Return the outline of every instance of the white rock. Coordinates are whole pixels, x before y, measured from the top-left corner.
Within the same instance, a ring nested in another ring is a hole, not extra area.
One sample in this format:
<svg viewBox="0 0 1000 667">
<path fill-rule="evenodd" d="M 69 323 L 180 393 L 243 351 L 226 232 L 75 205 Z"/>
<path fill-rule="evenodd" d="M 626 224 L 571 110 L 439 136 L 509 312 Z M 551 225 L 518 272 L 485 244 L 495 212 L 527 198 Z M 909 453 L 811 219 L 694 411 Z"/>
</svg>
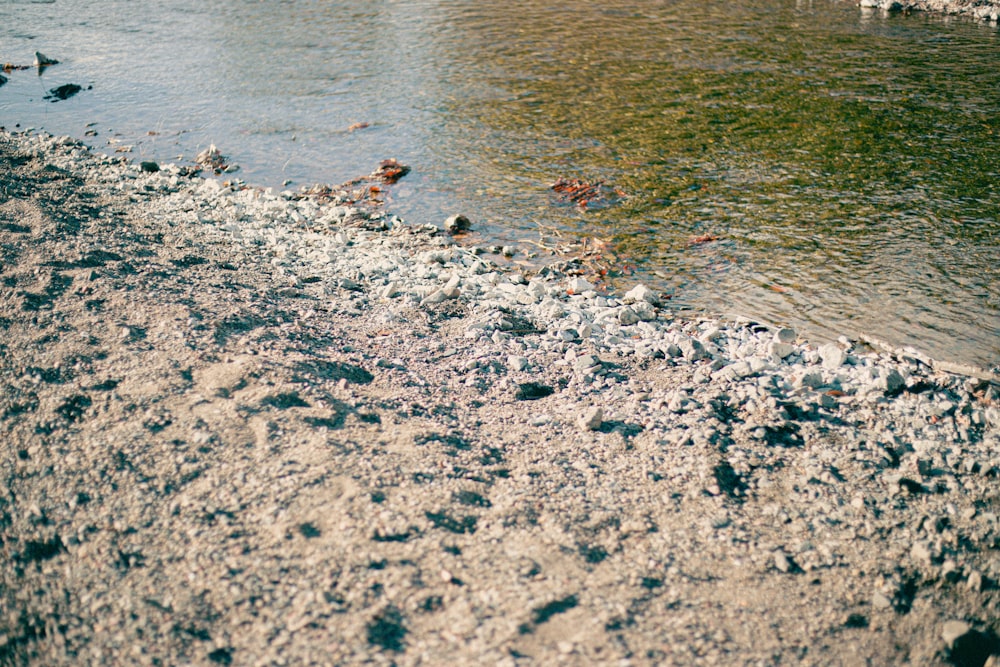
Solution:
<svg viewBox="0 0 1000 667">
<path fill-rule="evenodd" d="M 942 629 L 941 635 L 947 646 L 952 647 L 957 640 L 969 633 L 972 627 L 966 622 L 958 620 L 952 620 L 944 623 Z"/>
<path fill-rule="evenodd" d="M 824 368 L 831 370 L 837 369 L 846 361 L 847 353 L 838 345 L 834 343 L 829 343 L 820 347 L 818 351 Z"/>
<path fill-rule="evenodd" d="M 768 350 L 769 356 L 770 356 L 776 359 L 784 359 L 791 355 L 796 350 L 792 344 L 776 341 L 769 343 Z"/>
<path fill-rule="evenodd" d="M 774 565 L 780 572 L 787 573 L 792 567 L 791 562 L 783 551 L 779 550 L 774 553 Z"/>
<path fill-rule="evenodd" d="M 601 426 L 603 422 L 603 409 L 598 406 L 585 410 L 578 418 L 577 422 L 580 427 L 587 430 L 598 430 Z"/>
<path fill-rule="evenodd" d="M 525 370 L 528 366 L 529 363 L 527 358 L 523 356 L 512 355 L 508 357 L 508 366 L 513 370 L 519 372 Z"/>
<path fill-rule="evenodd" d="M 568 280 L 566 287 L 568 293 L 575 294 L 581 294 L 587 291 L 594 289 L 594 286 L 582 277 L 575 277 Z"/>
<path fill-rule="evenodd" d="M 813 389 L 816 389 L 823 386 L 824 382 L 822 374 L 818 372 L 809 372 L 802 375 L 793 380 L 793 386 L 798 387 L 805 387 Z"/>
<path fill-rule="evenodd" d="M 660 302 L 655 292 L 641 283 L 631 290 L 626 293 L 623 298 L 624 303 L 628 304 L 644 302 L 655 306 Z"/>
<path fill-rule="evenodd" d="M 619 323 L 623 326 L 629 326 L 640 321 L 640 318 L 638 313 L 630 307 L 626 306 L 619 311 L 618 316 Z"/>
<path fill-rule="evenodd" d="M 792 328 L 780 328 L 775 334 L 774 340 L 781 343 L 794 343 L 797 338 L 797 333 Z"/>
</svg>

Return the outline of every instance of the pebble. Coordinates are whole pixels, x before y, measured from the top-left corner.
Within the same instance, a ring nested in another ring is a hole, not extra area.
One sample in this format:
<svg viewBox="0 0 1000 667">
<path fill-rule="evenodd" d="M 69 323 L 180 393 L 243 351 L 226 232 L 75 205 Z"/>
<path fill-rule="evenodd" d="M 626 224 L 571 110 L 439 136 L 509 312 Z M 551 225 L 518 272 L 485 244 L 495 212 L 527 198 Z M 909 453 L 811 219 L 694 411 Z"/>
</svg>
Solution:
<svg viewBox="0 0 1000 667">
<path fill-rule="evenodd" d="M 794 343 L 797 339 L 797 334 L 795 330 L 790 328 L 781 328 L 775 333 L 774 338 L 775 342 L 790 344 Z"/>
<path fill-rule="evenodd" d="M 446 232 L 453 235 L 470 230 L 472 225 L 469 219 L 463 215 L 457 214 L 449 217 L 445 220 L 444 227 Z"/>
<path fill-rule="evenodd" d="M 528 359 L 524 356 L 510 355 L 507 362 L 509 367 L 516 372 L 524 371 L 528 367 L 529 363 Z"/>
<path fill-rule="evenodd" d="M 824 368 L 831 370 L 836 370 L 844 363 L 847 357 L 847 353 L 838 345 L 834 343 L 830 343 L 821 346 L 818 351 Z"/>
<path fill-rule="evenodd" d="M 603 423 L 603 409 L 598 406 L 587 409 L 579 415 L 577 422 L 582 429 L 594 431 L 600 429 Z"/>
<path fill-rule="evenodd" d="M 773 553 L 773 558 L 776 569 L 783 573 L 787 573 L 793 568 L 792 562 L 783 551 L 780 550 Z"/>
<path fill-rule="evenodd" d="M 769 346 L 769 356 L 776 359 L 782 360 L 788 357 L 795 351 L 795 347 L 791 344 L 777 341 L 772 341 Z"/>
<path fill-rule="evenodd" d="M 967 622 L 959 620 L 949 620 L 942 625 L 941 636 L 945 643 L 949 647 L 953 647 L 957 641 L 969 633 L 973 629 Z"/>
<path fill-rule="evenodd" d="M 659 304 L 659 299 L 654 291 L 642 284 L 640 284 L 624 294 L 623 299 L 624 304 L 631 304 L 644 302 L 654 306 Z"/>
</svg>

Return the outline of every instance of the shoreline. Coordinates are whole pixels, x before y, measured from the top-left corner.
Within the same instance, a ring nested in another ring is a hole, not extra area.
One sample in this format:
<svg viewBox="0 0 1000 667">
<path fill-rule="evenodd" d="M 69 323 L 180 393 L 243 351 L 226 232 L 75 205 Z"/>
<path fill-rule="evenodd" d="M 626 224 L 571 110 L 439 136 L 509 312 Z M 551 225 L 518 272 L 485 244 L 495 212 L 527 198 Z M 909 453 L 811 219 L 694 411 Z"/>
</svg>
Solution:
<svg viewBox="0 0 1000 667">
<path fill-rule="evenodd" d="M 970 18 L 977 21 L 996 24 L 1000 19 L 1000 4 L 991 0 L 861 0 L 857 4 L 863 9 L 877 9 L 887 12 L 901 12 L 906 13 L 917 12 L 940 16 Z"/>
<path fill-rule="evenodd" d="M 908 351 L 883 352 L 849 339 L 815 348 L 789 330 L 707 318 L 681 319 L 642 285 L 617 296 L 599 294 L 568 266 L 544 268 L 534 276 L 502 269 L 432 226 L 412 225 L 330 201 L 284 196 L 185 176 L 169 165 L 152 174 L 63 138 L 0 134 L 0 278 L 0 427 L 5 444 L 0 512 L 3 571 L 0 664 L 169 664 L 380 663 L 603 664 L 894 663 L 943 664 L 1000 658 L 1000 510 L 994 490 L 1000 471 L 1000 392 L 995 377 L 976 379 Z"/>
</svg>

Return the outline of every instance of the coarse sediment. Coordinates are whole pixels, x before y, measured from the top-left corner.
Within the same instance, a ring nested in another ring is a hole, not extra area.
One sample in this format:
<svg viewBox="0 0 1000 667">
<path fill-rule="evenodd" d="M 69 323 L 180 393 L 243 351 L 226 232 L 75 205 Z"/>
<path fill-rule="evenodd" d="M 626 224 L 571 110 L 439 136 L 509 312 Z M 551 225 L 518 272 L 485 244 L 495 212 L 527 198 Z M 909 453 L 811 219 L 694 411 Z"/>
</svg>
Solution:
<svg viewBox="0 0 1000 667">
<path fill-rule="evenodd" d="M 185 177 L 169 164 L 152 174 L 63 138 L 4 134 L 0 138 L 0 471 L 0 664 L 777 664 L 979 664 L 998 659 L 1000 556 L 1000 394 L 993 378 L 946 373 L 913 351 L 880 351 L 850 339 L 815 347 L 787 328 L 680 317 L 643 285 L 617 296 L 600 294 L 567 264 L 528 275 L 503 269 L 434 228 L 364 213 L 341 203 Z"/>
<path fill-rule="evenodd" d="M 997 23 L 1000 18 L 1000 4 L 994 0 L 860 0 L 859 4 L 862 9 L 877 9 L 889 12 L 921 12 L 938 15 L 966 17 L 985 22 Z"/>
</svg>

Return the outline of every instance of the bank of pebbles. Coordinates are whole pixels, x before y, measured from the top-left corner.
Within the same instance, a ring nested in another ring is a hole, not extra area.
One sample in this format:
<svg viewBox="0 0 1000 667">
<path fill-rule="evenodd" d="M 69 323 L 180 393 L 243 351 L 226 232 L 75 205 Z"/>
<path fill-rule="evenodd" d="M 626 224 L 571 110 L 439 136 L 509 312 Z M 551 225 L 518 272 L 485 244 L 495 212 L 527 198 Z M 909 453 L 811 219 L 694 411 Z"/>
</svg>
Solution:
<svg viewBox="0 0 1000 667">
<path fill-rule="evenodd" d="M 789 330 L 752 323 L 676 317 L 659 295 L 641 285 L 619 295 L 600 294 L 567 263 L 519 274 L 436 229 L 310 197 L 186 177 L 170 165 L 155 174 L 91 152 L 66 138 L 7 136 L 21 155 L 76 178 L 126 213 L 115 221 L 139 220 L 178 247 L 159 250 L 180 273 L 159 270 L 131 283 L 118 318 L 174 316 L 158 336 L 116 336 L 124 348 L 115 400 L 73 413 L 68 388 L 13 351 L 36 349 L 11 342 L 20 291 L 12 278 L 4 289 L 5 382 L 14 393 L 31 380 L 41 405 L 58 400 L 66 425 L 32 430 L 32 410 L 10 400 L 4 413 L 3 578 L 0 661 L 5 664 L 611 664 L 891 664 L 982 664 L 1000 651 L 997 594 L 1000 577 L 1000 393 L 988 373 L 951 374 L 914 351 L 882 351 L 850 339 L 815 347 Z M 150 394 L 128 396 L 129 378 L 163 384 Z M 52 305 L 69 331 L 76 315 L 56 297 Z M 157 380 L 161 365 L 184 379 Z M 134 262 L 156 260 L 146 246 Z M 202 309 L 184 323 L 177 311 Z M 118 260 L 127 245 L 116 231 Z"/>
</svg>

